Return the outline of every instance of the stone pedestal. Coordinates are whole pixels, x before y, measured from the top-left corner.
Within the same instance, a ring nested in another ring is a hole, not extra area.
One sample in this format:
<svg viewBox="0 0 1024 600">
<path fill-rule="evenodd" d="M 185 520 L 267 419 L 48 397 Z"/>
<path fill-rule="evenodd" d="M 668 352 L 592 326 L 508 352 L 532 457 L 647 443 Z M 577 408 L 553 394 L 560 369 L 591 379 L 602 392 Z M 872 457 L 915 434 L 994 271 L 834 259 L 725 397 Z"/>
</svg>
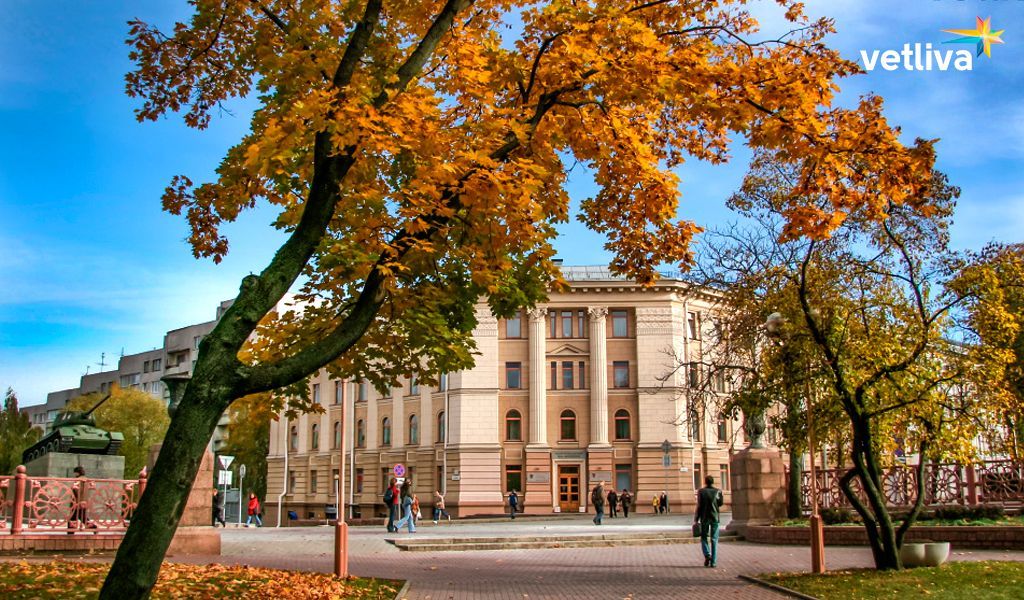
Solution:
<svg viewBox="0 0 1024 600">
<path fill-rule="evenodd" d="M 735 454 L 730 462 L 732 493 L 732 520 L 726 530 L 742 535 L 747 525 L 765 525 L 785 516 L 786 504 L 786 477 L 783 461 L 777 450 L 748 448 Z"/>
<path fill-rule="evenodd" d="M 185 509 L 167 553 L 168 556 L 193 554 L 198 555 L 219 555 L 221 551 L 220 532 L 212 526 L 213 484 L 214 461 L 212 453 L 207 449 L 204 454 L 199 470 L 188 497 Z M 157 444 L 151 447 L 148 462 L 151 471 L 156 461 L 161 445 Z"/>
<path fill-rule="evenodd" d="M 29 477 L 39 477 L 75 478 L 74 468 L 80 466 L 84 469 L 86 476 L 91 479 L 125 479 L 125 460 L 123 456 L 115 455 L 81 454 L 56 452 L 46 454 L 26 464 L 26 472 Z M 138 478 L 138 473 L 128 474 L 129 478 Z"/>
</svg>

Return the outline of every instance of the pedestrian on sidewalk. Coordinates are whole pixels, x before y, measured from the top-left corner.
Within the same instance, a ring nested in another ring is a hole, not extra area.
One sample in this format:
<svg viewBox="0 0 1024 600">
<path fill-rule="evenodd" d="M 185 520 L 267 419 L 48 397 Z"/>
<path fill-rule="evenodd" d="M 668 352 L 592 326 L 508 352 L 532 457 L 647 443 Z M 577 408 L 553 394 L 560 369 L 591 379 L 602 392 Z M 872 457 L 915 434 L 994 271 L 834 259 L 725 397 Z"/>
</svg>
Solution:
<svg viewBox="0 0 1024 600">
<path fill-rule="evenodd" d="M 599 481 L 592 491 L 591 500 L 595 510 L 596 514 L 593 520 L 595 525 L 601 525 L 603 517 L 604 511 L 605 496 L 603 488 L 603 482 Z"/>
<path fill-rule="evenodd" d="M 412 510 L 413 498 L 410 481 L 406 480 L 401 487 L 400 496 L 400 504 L 403 511 L 401 519 L 394 523 L 395 531 L 399 531 L 402 526 L 407 526 L 408 532 L 412 534 L 416 532 L 414 514 Z"/>
<path fill-rule="evenodd" d="M 213 525 L 215 528 L 219 521 L 222 527 L 226 527 L 224 503 L 223 497 L 218 489 L 215 489 L 213 493 L 212 513 L 213 513 Z"/>
<path fill-rule="evenodd" d="M 518 509 L 518 495 L 515 489 L 514 489 L 509 492 L 508 501 L 510 512 L 510 517 L 513 521 L 516 517 L 516 513 Z"/>
<path fill-rule="evenodd" d="M 656 514 L 660 514 L 660 498 L 658 494 L 654 494 L 652 501 L 653 512 Z"/>
<path fill-rule="evenodd" d="M 608 493 L 607 497 L 609 510 L 609 514 L 611 518 L 616 518 L 617 514 L 617 505 L 619 498 L 614 488 L 612 488 Z"/>
<path fill-rule="evenodd" d="M 420 511 L 420 503 L 417 495 L 414 492 L 412 495 L 412 513 L 414 521 L 417 522 L 423 517 Z"/>
<path fill-rule="evenodd" d="M 660 495 L 659 502 L 659 509 L 661 513 L 666 514 L 669 512 L 669 503 L 667 494 L 664 490 Z"/>
<path fill-rule="evenodd" d="M 721 491 L 713 486 L 714 478 L 710 475 L 705 477 L 706 486 L 699 491 L 697 507 L 695 515 L 695 522 L 699 524 L 701 544 L 701 549 L 705 558 L 704 567 L 716 568 L 717 556 L 717 548 L 719 537 L 719 509 L 722 505 L 724 500 Z"/>
<path fill-rule="evenodd" d="M 387 530 L 389 533 L 397 531 L 394 523 L 399 520 L 398 512 L 400 500 L 399 488 L 397 488 L 396 479 L 392 477 L 383 495 L 383 500 L 388 515 L 387 526 Z"/>
<path fill-rule="evenodd" d="M 69 535 L 74 534 L 73 530 L 82 528 L 97 529 L 96 523 L 88 520 L 87 511 L 86 491 L 89 484 L 83 467 L 80 465 L 74 468 L 75 482 L 72 486 L 72 491 L 71 516 L 68 521 Z"/>
<path fill-rule="evenodd" d="M 260 503 L 254 492 L 250 492 L 247 510 L 247 519 L 244 527 L 249 527 L 250 523 L 255 519 L 257 527 L 262 527 L 262 521 L 260 515 Z"/>
<path fill-rule="evenodd" d="M 434 495 L 434 504 L 433 523 L 437 524 L 443 514 L 449 522 L 451 521 L 451 516 L 445 508 L 444 495 L 439 490 L 435 490 Z"/>
<path fill-rule="evenodd" d="M 621 504 L 624 517 L 628 519 L 628 515 L 633 498 L 628 489 L 629 488 L 624 488 L 619 498 Z"/>
</svg>

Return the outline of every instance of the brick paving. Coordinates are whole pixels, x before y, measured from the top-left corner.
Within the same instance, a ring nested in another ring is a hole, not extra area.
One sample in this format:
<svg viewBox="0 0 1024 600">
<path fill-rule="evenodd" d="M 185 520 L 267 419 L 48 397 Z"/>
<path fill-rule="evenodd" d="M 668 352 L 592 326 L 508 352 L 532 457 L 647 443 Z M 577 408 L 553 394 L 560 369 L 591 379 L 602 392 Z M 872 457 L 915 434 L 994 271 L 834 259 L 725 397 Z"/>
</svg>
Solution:
<svg viewBox="0 0 1024 600">
<path fill-rule="evenodd" d="M 808 570 L 810 549 L 794 546 L 776 546 L 728 541 L 720 545 L 718 569 L 705 569 L 698 545 L 680 544 L 610 548 L 575 548 L 491 551 L 404 553 L 387 544 L 379 527 L 350 529 L 350 571 L 355 575 L 409 580 L 410 584 L 404 598 L 409 600 L 666 599 L 768 599 L 785 597 L 738 579 L 739 574 Z M 333 571 L 333 528 L 225 530 L 222 557 L 193 557 L 189 562 L 217 562 L 324 572 Z M 555 522 L 463 523 L 450 527 L 421 527 L 416 537 L 477 537 L 518 535 L 565 535 L 596 531 L 586 518 Z M 872 563 L 869 549 L 857 547 L 829 547 L 825 553 L 829 569 L 870 567 Z M 651 518 L 601 527 L 625 531 L 688 527 L 688 518 Z M 1002 551 L 954 551 L 953 560 L 1024 559 L 1024 552 Z"/>
</svg>

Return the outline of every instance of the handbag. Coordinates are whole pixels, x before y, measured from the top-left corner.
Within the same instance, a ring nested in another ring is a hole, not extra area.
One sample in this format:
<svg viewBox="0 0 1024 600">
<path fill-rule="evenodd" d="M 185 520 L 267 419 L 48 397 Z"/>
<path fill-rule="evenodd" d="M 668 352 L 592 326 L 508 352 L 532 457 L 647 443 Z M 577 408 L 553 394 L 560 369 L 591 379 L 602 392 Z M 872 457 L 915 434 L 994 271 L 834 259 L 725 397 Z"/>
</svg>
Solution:
<svg viewBox="0 0 1024 600">
<path fill-rule="evenodd" d="M 694 522 L 691 527 L 692 529 L 692 533 L 693 537 L 700 537 L 701 535 L 701 530 L 700 523 L 698 522 Z"/>
</svg>

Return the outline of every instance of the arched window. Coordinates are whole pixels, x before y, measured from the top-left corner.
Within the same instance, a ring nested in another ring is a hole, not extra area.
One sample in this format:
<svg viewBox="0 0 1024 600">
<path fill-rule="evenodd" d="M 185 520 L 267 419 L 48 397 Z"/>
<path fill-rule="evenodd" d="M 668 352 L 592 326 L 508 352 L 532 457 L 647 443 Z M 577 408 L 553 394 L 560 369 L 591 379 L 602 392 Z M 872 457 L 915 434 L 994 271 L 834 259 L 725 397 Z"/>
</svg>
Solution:
<svg viewBox="0 0 1024 600">
<path fill-rule="evenodd" d="M 357 421 L 356 432 L 356 446 L 360 448 L 365 447 L 366 435 L 366 429 L 364 420 L 361 419 Z"/>
<path fill-rule="evenodd" d="M 341 446 L 341 425 L 340 421 L 335 421 L 333 425 L 333 448 L 336 449 Z"/>
<path fill-rule="evenodd" d="M 382 421 L 382 429 L 381 442 L 383 446 L 391 446 L 391 422 L 388 417 L 384 417 Z"/>
<path fill-rule="evenodd" d="M 408 435 L 408 444 L 415 445 L 419 444 L 419 427 L 417 415 L 413 414 L 409 416 Z"/>
<path fill-rule="evenodd" d="M 313 424 L 311 428 L 311 433 L 310 446 L 311 450 L 315 450 L 319 449 L 319 424 Z"/>
<path fill-rule="evenodd" d="M 445 411 L 438 412 L 437 421 L 437 443 L 444 443 L 446 440 L 446 426 Z"/>
<path fill-rule="evenodd" d="M 521 415 L 518 410 L 512 409 L 506 415 L 506 441 L 522 441 Z"/>
<path fill-rule="evenodd" d="M 560 418 L 560 440 L 576 440 L 576 414 L 571 410 L 567 409 L 562 411 Z"/>
<path fill-rule="evenodd" d="M 290 450 L 298 450 L 298 433 L 297 426 L 292 425 L 290 429 Z"/>
<path fill-rule="evenodd" d="M 630 415 L 628 411 L 624 409 L 620 409 L 616 411 L 614 418 L 615 422 L 615 440 L 627 440 L 631 438 Z"/>
</svg>

